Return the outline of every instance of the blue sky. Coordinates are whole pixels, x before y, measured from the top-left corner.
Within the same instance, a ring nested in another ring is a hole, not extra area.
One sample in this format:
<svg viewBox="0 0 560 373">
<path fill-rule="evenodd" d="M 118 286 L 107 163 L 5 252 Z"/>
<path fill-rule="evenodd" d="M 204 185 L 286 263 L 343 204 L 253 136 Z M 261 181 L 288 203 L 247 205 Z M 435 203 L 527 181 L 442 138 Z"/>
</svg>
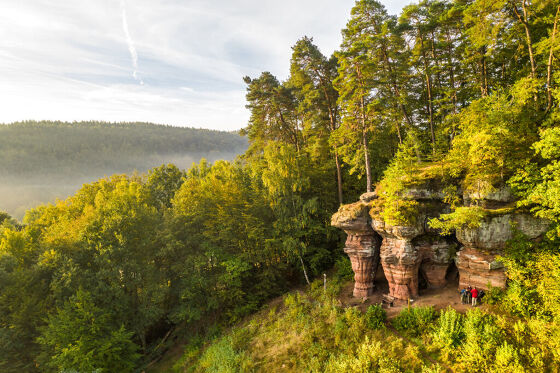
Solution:
<svg viewBox="0 0 560 373">
<path fill-rule="evenodd" d="M 311 36 L 324 54 L 330 54 L 339 46 L 341 39 L 340 31 L 347 22 L 354 0 L 181 0 L 2 0 L 0 16 L 0 69 L 3 77 L 0 81 L 0 123 L 30 119 L 69 120 L 146 121 L 166 124 L 228 130 L 238 129 L 245 126 L 249 116 L 245 106 L 243 76 L 257 77 L 262 71 L 270 71 L 282 80 L 287 77 L 292 45 L 303 35 Z M 385 1 L 389 12 L 396 15 L 410 0 Z"/>
</svg>

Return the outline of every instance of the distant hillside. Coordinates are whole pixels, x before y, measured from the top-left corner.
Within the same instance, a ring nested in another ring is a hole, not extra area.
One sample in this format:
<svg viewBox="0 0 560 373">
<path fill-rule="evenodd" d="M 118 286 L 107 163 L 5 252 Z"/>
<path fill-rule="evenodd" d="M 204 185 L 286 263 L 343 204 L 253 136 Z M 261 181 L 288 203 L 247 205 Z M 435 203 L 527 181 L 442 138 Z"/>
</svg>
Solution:
<svg viewBox="0 0 560 373">
<path fill-rule="evenodd" d="M 162 163 L 174 163 L 181 168 L 188 168 L 192 163 L 204 158 L 212 162 L 218 159 L 233 159 L 237 155 L 243 153 L 247 147 L 247 140 L 235 133 L 201 129 L 176 127 L 146 123 L 130 123 L 25 121 L 0 126 L 0 209 L 21 217 L 24 209 L 68 195 L 85 182 L 116 173 L 130 173 L 136 170 L 143 172 Z"/>
</svg>

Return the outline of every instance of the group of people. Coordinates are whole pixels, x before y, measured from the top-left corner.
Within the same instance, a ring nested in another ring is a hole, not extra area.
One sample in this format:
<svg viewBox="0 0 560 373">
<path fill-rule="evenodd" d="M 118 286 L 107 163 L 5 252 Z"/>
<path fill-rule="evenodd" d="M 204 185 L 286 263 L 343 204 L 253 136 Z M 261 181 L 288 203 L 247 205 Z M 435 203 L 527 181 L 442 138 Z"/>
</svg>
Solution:
<svg viewBox="0 0 560 373">
<path fill-rule="evenodd" d="M 485 294 L 484 290 L 478 290 L 475 286 L 473 289 L 470 285 L 466 288 L 463 288 L 460 293 L 461 293 L 461 302 L 464 304 L 472 304 L 473 307 L 476 306 L 479 301 L 483 298 Z"/>
</svg>

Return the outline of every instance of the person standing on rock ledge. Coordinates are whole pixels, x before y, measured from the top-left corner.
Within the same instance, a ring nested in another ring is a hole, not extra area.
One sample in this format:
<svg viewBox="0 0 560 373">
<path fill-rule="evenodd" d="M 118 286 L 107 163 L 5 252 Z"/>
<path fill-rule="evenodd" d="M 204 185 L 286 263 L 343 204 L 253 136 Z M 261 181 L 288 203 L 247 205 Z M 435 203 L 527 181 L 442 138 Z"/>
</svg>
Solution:
<svg viewBox="0 0 560 373">
<path fill-rule="evenodd" d="M 472 298 L 472 305 L 473 307 L 477 305 L 478 291 L 476 288 L 476 287 L 471 290 Z"/>
</svg>

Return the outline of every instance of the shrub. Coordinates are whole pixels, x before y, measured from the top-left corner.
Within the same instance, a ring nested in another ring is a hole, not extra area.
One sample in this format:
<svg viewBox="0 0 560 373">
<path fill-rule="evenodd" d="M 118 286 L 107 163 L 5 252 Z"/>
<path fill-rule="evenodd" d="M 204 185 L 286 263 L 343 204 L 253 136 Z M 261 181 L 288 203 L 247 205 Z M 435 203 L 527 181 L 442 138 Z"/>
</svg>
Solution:
<svg viewBox="0 0 560 373">
<path fill-rule="evenodd" d="M 432 322 L 437 318 L 437 314 L 433 307 L 429 306 L 430 307 L 418 307 L 406 308 L 401 311 L 397 317 L 392 321 L 393 325 L 397 330 L 413 336 L 418 336 L 429 327 Z"/>
<path fill-rule="evenodd" d="M 447 310 L 441 312 L 441 313 L 432 336 L 435 345 L 441 348 L 446 360 L 462 342 L 464 338 L 463 323 L 464 317 L 455 310 L 449 307 Z"/>
<path fill-rule="evenodd" d="M 379 303 L 375 305 L 370 305 L 368 308 L 365 316 L 368 327 L 372 329 L 378 329 L 384 327 L 384 323 L 386 319 L 386 312 Z"/>
<path fill-rule="evenodd" d="M 484 299 L 484 302 L 491 305 L 496 305 L 501 303 L 505 294 L 504 290 L 498 287 L 495 287 L 489 286 L 489 288 Z"/>
<path fill-rule="evenodd" d="M 251 371 L 252 364 L 249 358 L 242 352 L 238 353 L 233 348 L 231 337 L 224 337 L 217 342 L 210 345 L 199 361 L 198 365 L 204 372 L 213 373 L 246 372 Z"/>
<path fill-rule="evenodd" d="M 352 280 L 354 277 L 354 273 L 352 269 L 350 259 L 346 256 L 340 256 L 335 263 L 335 276 L 338 280 L 345 281 Z"/>
<path fill-rule="evenodd" d="M 462 370 L 471 371 L 492 371 L 491 367 L 493 363 L 492 359 L 487 358 L 491 356 L 495 356 L 496 350 L 503 342 L 505 338 L 502 332 L 496 323 L 496 317 L 483 312 L 479 309 L 474 309 L 466 313 L 464 327 L 465 339 L 460 353 L 457 360 Z"/>
<path fill-rule="evenodd" d="M 363 342 L 354 350 L 336 355 L 332 355 L 325 367 L 324 372 L 340 373 L 341 372 L 390 372 L 413 371 L 417 370 L 421 364 L 420 354 L 418 348 L 407 348 L 403 341 L 394 338 L 389 336 L 382 341 L 375 340 L 371 340 L 366 336 Z"/>
</svg>

